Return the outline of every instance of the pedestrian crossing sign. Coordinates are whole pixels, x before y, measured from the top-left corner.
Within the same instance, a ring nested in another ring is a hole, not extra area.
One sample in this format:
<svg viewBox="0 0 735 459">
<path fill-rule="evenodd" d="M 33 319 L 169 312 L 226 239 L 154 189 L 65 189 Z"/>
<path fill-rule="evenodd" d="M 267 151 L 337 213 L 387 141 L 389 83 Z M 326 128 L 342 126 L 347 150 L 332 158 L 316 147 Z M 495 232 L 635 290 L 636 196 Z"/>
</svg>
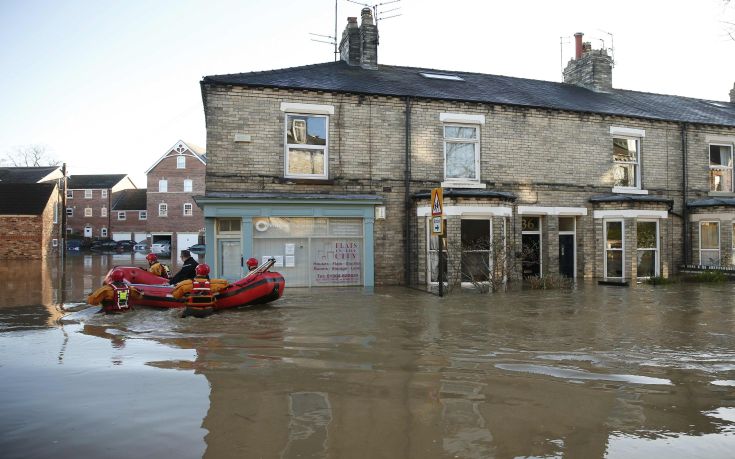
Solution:
<svg viewBox="0 0 735 459">
<path fill-rule="evenodd" d="M 432 216 L 443 216 L 443 192 L 442 188 L 433 188 L 431 194 L 431 206 Z"/>
</svg>

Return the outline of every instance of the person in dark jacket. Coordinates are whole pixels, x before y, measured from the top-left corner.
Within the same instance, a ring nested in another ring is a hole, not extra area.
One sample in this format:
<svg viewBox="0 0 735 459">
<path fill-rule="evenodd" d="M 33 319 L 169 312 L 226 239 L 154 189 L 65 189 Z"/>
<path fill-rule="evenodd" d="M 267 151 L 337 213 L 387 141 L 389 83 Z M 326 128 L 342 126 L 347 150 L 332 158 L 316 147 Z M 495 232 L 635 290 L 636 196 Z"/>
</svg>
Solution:
<svg viewBox="0 0 735 459">
<path fill-rule="evenodd" d="M 189 250 L 183 250 L 180 252 L 183 263 L 181 268 L 170 280 L 170 285 L 176 285 L 177 283 L 187 279 L 194 279 L 196 275 L 195 269 L 198 264 L 197 261 L 192 258 Z"/>
</svg>

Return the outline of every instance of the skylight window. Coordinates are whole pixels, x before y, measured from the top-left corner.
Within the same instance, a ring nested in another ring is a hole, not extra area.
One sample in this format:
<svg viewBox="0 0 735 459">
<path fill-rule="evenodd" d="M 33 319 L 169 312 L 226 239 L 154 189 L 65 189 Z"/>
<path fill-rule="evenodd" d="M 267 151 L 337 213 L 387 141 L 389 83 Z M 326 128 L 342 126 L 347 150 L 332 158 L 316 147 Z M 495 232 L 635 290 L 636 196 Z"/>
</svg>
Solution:
<svg viewBox="0 0 735 459">
<path fill-rule="evenodd" d="M 420 75 L 426 78 L 445 80 L 460 81 L 464 81 L 464 79 L 456 75 L 446 74 L 431 73 L 425 72 L 420 72 Z"/>
<path fill-rule="evenodd" d="M 728 108 L 729 106 L 729 105 L 724 103 L 713 101 L 709 101 L 708 104 L 718 107 L 724 108 Z"/>
</svg>

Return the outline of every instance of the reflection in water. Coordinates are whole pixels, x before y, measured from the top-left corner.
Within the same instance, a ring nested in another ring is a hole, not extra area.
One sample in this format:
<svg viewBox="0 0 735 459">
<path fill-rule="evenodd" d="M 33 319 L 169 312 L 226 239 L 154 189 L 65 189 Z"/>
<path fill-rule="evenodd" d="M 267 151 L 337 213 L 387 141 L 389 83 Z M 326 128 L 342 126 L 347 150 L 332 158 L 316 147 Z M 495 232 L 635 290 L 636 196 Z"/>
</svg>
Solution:
<svg viewBox="0 0 735 459">
<path fill-rule="evenodd" d="M 735 292 L 735 284 L 616 288 L 582 285 L 575 292 L 527 291 L 439 298 L 405 289 L 291 289 L 273 306 L 230 310 L 203 319 L 183 318 L 174 311 L 141 310 L 117 316 L 96 315 L 94 308 L 63 314 L 57 302 L 81 299 L 116 264 L 144 264 L 144 258 L 128 255 L 69 257 L 65 282 L 60 282 L 55 268 L 39 266 L 33 281 L 47 286 L 47 293 L 13 293 L 0 299 L 0 448 L 7 457 L 76 456 L 131 457 L 332 457 L 471 458 L 542 457 L 730 457 L 735 443 L 735 400 L 731 397 L 735 378 L 735 320 L 729 299 Z M 94 438 L 79 434 L 94 429 Z M 15 278 L 15 286 L 28 280 Z"/>
</svg>

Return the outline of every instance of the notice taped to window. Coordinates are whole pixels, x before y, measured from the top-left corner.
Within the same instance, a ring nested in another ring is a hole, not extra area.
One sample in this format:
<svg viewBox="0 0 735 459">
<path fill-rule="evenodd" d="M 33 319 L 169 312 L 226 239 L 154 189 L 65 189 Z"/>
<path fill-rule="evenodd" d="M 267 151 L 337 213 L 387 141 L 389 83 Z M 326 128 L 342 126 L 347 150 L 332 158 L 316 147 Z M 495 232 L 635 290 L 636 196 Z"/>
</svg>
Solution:
<svg viewBox="0 0 735 459">
<path fill-rule="evenodd" d="M 316 285 L 359 285 L 363 282 L 361 276 L 362 270 L 362 240 L 346 239 L 330 239 L 317 241 L 312 240 L 312 258 L 313 280 Z"/>
</svg>

